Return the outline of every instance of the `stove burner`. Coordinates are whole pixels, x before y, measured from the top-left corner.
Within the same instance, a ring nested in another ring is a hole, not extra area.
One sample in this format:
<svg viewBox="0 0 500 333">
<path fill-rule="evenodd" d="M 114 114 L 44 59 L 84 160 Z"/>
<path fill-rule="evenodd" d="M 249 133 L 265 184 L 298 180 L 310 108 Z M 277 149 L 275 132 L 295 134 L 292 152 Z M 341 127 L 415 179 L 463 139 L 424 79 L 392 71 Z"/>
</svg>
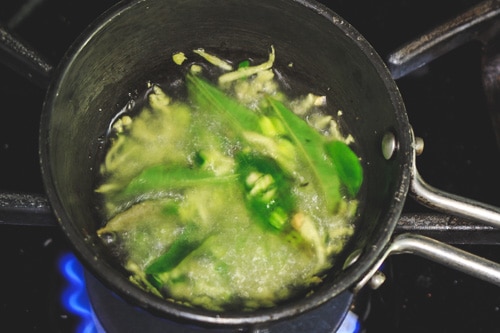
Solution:
<svg viewBox="0 0 500 333">
<path fill-rule="evenodd" d="M 65 309 L 76 316 L 80 321 L 74 333 L 107 333 L 118 332 L 122 333 L 143 331 L 151 333 L 157 332 L 210 333 L 253 332 L 279 333 L 283 332 L 292 333 L 296 332 L 341 333 L 358 333 L 361 329 L 361 325 L 356 314 L 349 310 L 352 300 L 352 294 L 345 292 L 318 309 L 289 321 L 275 324 L 264 328 L 253 328 L 249 330 L 245 329 L 206 328 L 178 323 L 161 318 L 155 317 L 141 309 L 134 307 L 120 299 L 99 282 L 94 276 L 85 271 L 83 267 L 73 253 L 66 253 L 59 258 L 59 270 L 68 285 L 61 294 L 61 301 Z"/>
</svg>

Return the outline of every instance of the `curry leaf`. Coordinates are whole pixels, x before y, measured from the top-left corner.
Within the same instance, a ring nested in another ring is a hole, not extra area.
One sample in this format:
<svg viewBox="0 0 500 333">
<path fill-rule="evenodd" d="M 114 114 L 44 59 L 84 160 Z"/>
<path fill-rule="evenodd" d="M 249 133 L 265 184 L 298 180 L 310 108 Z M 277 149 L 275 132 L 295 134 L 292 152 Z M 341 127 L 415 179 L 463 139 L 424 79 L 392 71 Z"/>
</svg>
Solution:
<svg viewBox="0 0 500 333">
<path fill-rule="evenodd" d="M 354 197 L 358 192 L 363 180 L 363 170 L 357 155 L 355 154 L 347 144 L 341 141 L 332 141 L 325 144 L 325 150 L 333 162 L 335 166 L 341 181 L 347 189 L 350 195 Z"/>
<path fill-rule="evenodd" d="M 332 211 L 336 210 L 338 202 L 341 200 L 339 179 L 335 169 L 331 161 L 326 158 L 324 148 L 325 137 L 308 125 L 305 121 L 295 114 L 279 101 L 269 97 L 268 100 L 272 110 L 278 118 L 282 121 L 284 126 L 287 130 L 287 134 L 296 147 L 299 155 L 305 162 L 306 166 L 312 174 L 313 179 L 310 180 L 321 190 L 328 209 Z"/>
<path fill-rule="evenodd" d="M 196 75 L 188 74 L 187 81 L 188 92 L 191 99 L 205 112 L 215 112 L 225 120 L 237 134 L 241 135 L 245 131 L 260 131 L 259 122 L 259 116 L 253 111 L 247 108 L 235 100 L 227 96 L 224 92 Z"/>
<path fill-rule="evenodd" d="M 138 195 L 154 191 L 165 191 L 207 184 L 213 184 L 222 183 L 236 179 L 236 175 L 222 175 L 216 176 L 211 171 L 199 169 L 192 169 L 182 166 L 172 166 L 158 165 L 146 169 L 133 179 L 127 186 L 124 191 L 124 195 Z"/>
</svg>

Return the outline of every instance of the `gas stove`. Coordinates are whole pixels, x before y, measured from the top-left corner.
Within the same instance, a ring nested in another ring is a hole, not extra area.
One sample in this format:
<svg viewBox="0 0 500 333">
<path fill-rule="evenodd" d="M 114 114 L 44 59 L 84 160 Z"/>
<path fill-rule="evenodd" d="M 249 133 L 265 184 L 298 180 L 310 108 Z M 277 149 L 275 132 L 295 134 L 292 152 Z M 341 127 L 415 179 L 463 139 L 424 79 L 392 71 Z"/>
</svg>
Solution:
<svg viewBox="0 0 500 333">
<path fill-rule="evenodd" d="M 0 64 L 0 98 L 3 110 L 0 125 L 0 221 L 0 254 L 4 267 L 0 282 L 0 330 L 13 330 L 19 332 L 111 332 L 110 325 L 96 314 L 96 296 L 88 293 L 86 286 L 99 283 L 85 271 L 74 255 L 71 247 L 56 224 L 45 197 L 38 162 L 38 126 L 45 90 L 37 78 L 22 76 L 9 66 Z M 485 54 L 484 45 L 476 40 L 458 46 L 397 80 L 415 134 L 425 142 L 424 153 L 417 158 L 418 170 L 428 182 L 440 189 L 500 207 L 500 147 L 497 142 L 495 124 L 489 109 L 492 96 L 485 93 L 481 61 Z M 354 297 L 347 295 L 341 306 L 349 315 L 340 323 L 323 328 L 317 332 L 489 332 L 500 331 L 500 288 L 425 259 L 407 254 L 389 257 L 381 268 L 387 281 L 374 291 L 367 287 Z M 374 47 L 383 59 L 387 59 L 397 48 L 481 2 L 471 0 L 412 1 L 388 0 L 373 2 L 365 0 L 323 0 L 322 2 L 354 26 Z M 27 43 L 50 64 L 56 65 L 68 47 L 90 22 L 116 2 L 111 0 L 64 1 L 58 0 L 5 0 L 0 5 L 0 25 Z M 493 228 L 468 222 L 462 219 L 436 213 L 408 198 L 396 233 L 416 232 L 445 242 L 500 263 L 500 232 Z M 187 328 L 176 325 L 174 331 L 188 332 Z M 336 315 L 325 311 L 326 322 Z M 286 326 L 287 331 L 301 330 Z"/>
</svg>

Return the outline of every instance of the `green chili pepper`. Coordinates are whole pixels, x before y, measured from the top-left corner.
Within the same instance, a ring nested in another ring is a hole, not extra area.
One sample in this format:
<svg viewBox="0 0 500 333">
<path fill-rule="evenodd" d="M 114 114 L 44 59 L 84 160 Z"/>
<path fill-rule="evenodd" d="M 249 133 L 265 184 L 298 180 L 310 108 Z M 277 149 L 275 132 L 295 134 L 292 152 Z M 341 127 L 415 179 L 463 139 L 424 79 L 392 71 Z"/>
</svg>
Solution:
<svg viewBox="0 0 500 333">
<path fill-rule="evenodd" d="M 327 206 L 330 211 L 335 211 L 341 199 L 338 176 L 332 162 L 325 157 L 324 145 L 326 138 L 310 126 L 302 119 L 291 111 L 281 102 L 272 98 L 267 98 L 271 107 L 271 111 L 281 120 L 291 142 L 295 145 L 298 154 L 304 162 L 306 167 L 309 171 L 311 179 L 306 179 L 307 182 L 311 181 L 317 186 Z"/>
<path fill-rule="evenodd" d="M 248 59 L 246 60 L 241 61 L 238 65 L 238 68 L 245 68 L 250 66 L 250 62 Z"/>
<path fill-rule="evenodd" d="M 170 271 L 174 268 L 185 258 L 198 247 L 202 243 L 197 234 L 197 227 L 193 224 L 188 224 L 182 233 L 172 244 L 167 251 L 151 263 L 145 270 L 145 274 L 158 274 Z"/>
<path fill-rule="evenodd" d="M 242 154 L 237 155 L 238 169 L 238 173 L 241 180 L 244 185 L 246 195 L 247 205 L 252 213 L 262 225 L 273 230 L 284 230 L 288 225 L 295 203 L 291 190 L 290 179 L 289 180 L 274 159 L 253 154 Z"/>
</svg>

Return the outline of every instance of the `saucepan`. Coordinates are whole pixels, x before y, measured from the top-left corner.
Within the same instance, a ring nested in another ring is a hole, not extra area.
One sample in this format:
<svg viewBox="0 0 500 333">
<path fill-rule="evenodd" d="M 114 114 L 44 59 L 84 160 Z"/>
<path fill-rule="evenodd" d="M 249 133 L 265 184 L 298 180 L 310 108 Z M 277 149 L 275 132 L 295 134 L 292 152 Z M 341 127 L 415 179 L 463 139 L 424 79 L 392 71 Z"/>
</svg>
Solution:
<svg viewBox="0 0 500 333">
<path fill-rule="evenodd" d="M 156 315 L 201 324 L 246 327 L 290 318 L 316 308 L 347 290 L 356 292 L 368 282 L 388 255 L 405 252 L 415 253 L 500 285 L 500 265 L 420 235 L 405 234 L 395 237 L 393 233 L 409 192 L 422 202 L 438 209 L 500 227 L 500 213 L 499 209 L 438 191 L 424 182 L 417 172 L 415 158 L 419 143 L 413 134 L 401 95 L 388 69 L 372 46 L 349 23 L 326 7 L 311 0 L 137 0 L 121 2 L 106 12 L 87 28 L 69 49 L 53 73 L 43 109 L 40 127 L 40 156 L 42 173 L 48 199 L 59 224 L 87 269 L 105 285 L 125 300 Z M 355 232 L 320 285 L 305 294 L 271 308 L 247 312 L 217 312 L 190 307 L 165 300 L 134 285 L 95 233 L 102 223 L 97 217 L 94 196 L 96 171 L 103 148 L 103 139 L 111 120 L 129 100 L 131 95 L 148 81 L 160 80 L 169 76 L 163 63 L 175 52 L 203 47 L 238 52 L 248 50 L 257 54 L 268 54 L 270 45 L 275 48 L 277 67 L 293 63 L 292 74 L 309 82 L 342 109 L 342 123 L 349 129 L 359 148 L 364 172 L 363 193 Z"/>
</svg>

